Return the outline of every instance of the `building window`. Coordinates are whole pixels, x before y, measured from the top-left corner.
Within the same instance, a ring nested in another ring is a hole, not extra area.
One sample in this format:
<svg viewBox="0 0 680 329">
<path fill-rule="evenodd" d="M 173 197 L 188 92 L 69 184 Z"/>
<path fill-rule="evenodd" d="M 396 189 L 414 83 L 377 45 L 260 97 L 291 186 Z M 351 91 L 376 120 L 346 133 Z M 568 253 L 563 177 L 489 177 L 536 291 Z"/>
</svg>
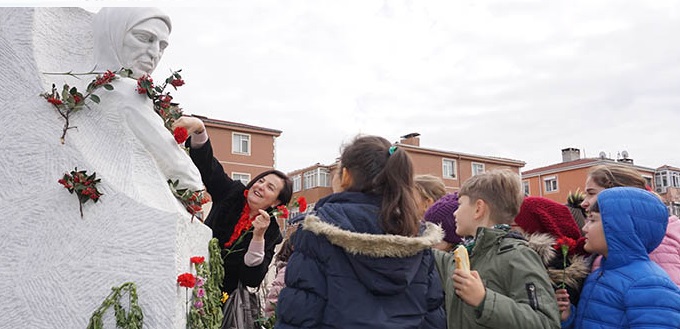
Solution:
<svg viewBox="0 0 680 329">
<path fill-rule="evenodd" d="M 472 175 L 474 176 L 483 173 L 485 170 L 485 164 L 483 163 L 477 163 L 473 162 L 472 165 Z"/>
<path fill-rule="evenodd" d="M 530 194 L 530 186 L 529 181 L 524 181 L 522 182 L 523 186 L 523 191 L 526 196 L 529 196 Z"/>
<path fill-rule="evenodd" d="M 326 187 L 330 187 L 331 185 L 331 178 L 329 170 L 324 168 L 320 168 L 318 169 L 319 175 L 319 186 Z"/>
<path fill-rule="evenodd" d="M 310 189 L 314 187 L 316 187 L 317 183 L 316 171 L 315 170 L 313 171 L 308 171 L 304 173 L 304 189 Z"/>
<path fill-rule="evenodd" d="M 659 188 L 663 188 L 668 187 L 667 174 L 666 170 L 661 172 L 659 172 L 655 173 L 655 179 L 656 187 Z"/>
<path fill-rule="evenodd" d="M 442 177 L 448 179 L 456 179 L 456 160 L 450 159 L 443 159 L 442 162 Z"/>
<path fill-rule="evenodd" d="M 645 180 L 645 184 L 651 188 L 652 186 L 653 178 L 650 176 L 643 176 L 644 180 Z"/>
<path fill-rule="evenodd" d="M 680 187 L 680 173 L 678 172 L 672 172 L 671 177 L 671 186 L 674 187 Z"/>
<path fill-rule="evenodd" d="M 240 180 L 244 185 L 247 185 L 250 180 L 250 174 L 244 173 L 232 173 L 232 175 L 231 176 L 234 181 Z"/>
<path fill-rule="evenodd" d="M 550 177 L 544 178 L 545 187 L 545 191 L 548 192 L 554 192 L 558 190 L 557 178 L 553 176 L 554 177 Z"/>
<path fill-rule="evenodd" d="M 313 170 L 304 173 L 304 189 L 309 189 L 317 187 L 331 187 L 331 180 L 330 171 L 325 168 L 317 168 Z"/>
<path fill-rule="evenodd" d="M 235 153 L 249 155 L 250 153 L 250 135 L 247 134 L 233 133 L 232 138 L 232 153 Z"/>
<path fill-rule="evenodd" d="M 293 192 L 299 192 L 301 189 L 301 175 L 296 175 L 292 177 L 293 187 Z"/>
</svg>

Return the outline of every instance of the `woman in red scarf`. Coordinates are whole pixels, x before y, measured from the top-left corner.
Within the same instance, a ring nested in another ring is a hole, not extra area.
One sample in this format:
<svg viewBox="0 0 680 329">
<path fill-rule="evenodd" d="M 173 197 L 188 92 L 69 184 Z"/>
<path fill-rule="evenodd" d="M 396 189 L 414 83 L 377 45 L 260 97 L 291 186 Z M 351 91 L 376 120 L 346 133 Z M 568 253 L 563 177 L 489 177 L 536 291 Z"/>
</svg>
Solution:
<svg viewBox="0 0 680 329">
<path fill-rule="evenodd" d="M 268 170 L 256 176 L 245 187 L 239 179 L 235 181 L 225 174 L 223 167 L 213 155 L 211 144 L 202 121 L 194 117 L 181 117 L 174 125 L 186 128 L 190 136 L 186 143 L 190 150 L 191 159 L 199 170 L 207 192 L 211 195 L 213 203 L 211 210 L 205 222 L 213 231 L 213 237 L 218 238 L 223 250 L 225 275 L 222 290 L 231 294 L 238 285 L 239 281 L 246 286 L 255 287 L 259 286 L 265 276 L 274 254 L 274 247 L 283 240 L 279 228 L 274 216 L 268 213 L 277 206 L 288 204 L 292 195 L 292 181 L 283 173 L 277 170 Z M 252 234 L 248 231 L 252 228 Z"/>
</svg>

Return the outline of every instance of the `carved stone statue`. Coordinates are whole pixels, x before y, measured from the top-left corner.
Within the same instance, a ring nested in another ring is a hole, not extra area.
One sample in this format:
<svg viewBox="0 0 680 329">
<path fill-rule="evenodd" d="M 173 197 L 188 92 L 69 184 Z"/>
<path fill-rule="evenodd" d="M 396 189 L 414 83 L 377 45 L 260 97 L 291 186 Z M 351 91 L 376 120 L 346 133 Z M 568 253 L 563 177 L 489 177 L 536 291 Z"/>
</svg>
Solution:
<svg viewBox="0 0 680 329">
<path fill-rule="evenodd" d="M 152 74 L 169 43 L 168 39 L 171 31 L 170 18 L 155 8 L 126 8 L 114 7 L 101 9 L 95 16 L 93 24 L 94 34 L 94 49 L 95 71 L 118 70 L 123 67 L 131 69 L 135 78 Z M 179 148 L 171 133 L 164 126 L 163 120 L 154 111 L 152 102 L 147 96 L 136 92 L 136 81 L 132 79 L 118 79 L 113 82 L 114 91 L 110 92 L 103 91 L 99 93 L 102 101 L 98 106 L 102 111 L 113 112 L 122 116 L 121 129 L 129 130 L 137 140 L 152 156 L 161 173 L 168 179 L 179 180 L 178 188 L 187 188 L 193 190 L 203 189 L 200 174 L 186 152 Z"/>
<path fill-rule="evenodd" d="M 0 137 L 0 215 L 2 219 L 0 259 L 6 266 L 0 266 L 0 282 L 16 282 L 0 290 L 0 328 L 85 328 L 92 314 L 115 287 L 129 281 L 136 283 L 145 328 L 186 328 L 186 293 L 176 282 L 177 274 L 192 271 L 189 259 L 193 256 L 207 256 L 207 246 L 212 234 L 209 228 L 191 217 L 170 190 L 166 180 L 172 179 L 191 189 L 203 189 L 198 171 L 153 110 L 151 100 L 135 92 L 136 80 L 127 78 L 115 79 L 113 92 L 97 88 L 100 104 L 86 103 L 89 107 L 73 114 L 65 144 L 60 143 L 64 120 L 40 94 L 50 89 L 53 83 L 60 87 L 66 82 L 82 91 L 93 76 L 76 80 L 65 76 L 45 75 L 44 72 L 87 72 L 96 64 L 96 70 L 118 70 L 124 66 L 132 69 L 136 75 L 152 73 L 160 59 L 170 31 L 170 19 L 154 8 L 105 8 L 97 15 L 79 8 L 0 8 L 0 104 L 0 114 L 6 124 Z M 102 195 L 98 203 L 83 204 L 84 217 L 80 216 L 78 199 L 56 181 L 75 168 L 97 174 Z M 107 312 L 105 327 L 115 327 L 114 317 Z"/>
</svg>

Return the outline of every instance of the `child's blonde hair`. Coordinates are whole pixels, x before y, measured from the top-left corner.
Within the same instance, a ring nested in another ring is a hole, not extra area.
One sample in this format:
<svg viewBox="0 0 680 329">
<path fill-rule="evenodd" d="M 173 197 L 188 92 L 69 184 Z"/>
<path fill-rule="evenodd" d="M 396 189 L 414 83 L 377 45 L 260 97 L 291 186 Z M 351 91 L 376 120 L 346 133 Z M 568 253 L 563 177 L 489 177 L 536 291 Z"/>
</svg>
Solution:
<svg viewBox="0 0 680 329">
<path fill-rule="evenodd" d="M 414 179 L 415 185 L 417 190 L 420 194 L 423 199 L 429 199 L 433 202 L 437 201 L 446 194 L 446 188 L 441 178 L 433 175 L 427 174 L 423 174 L 421 175 L 416 175 Z"/>
<path fill-rule="evenodd" d="M 519 212 L 523 197 L 520 179 L 518 174 L 508 169 L 496 169 L 473 176 L 464 182 L 459 192 L 459 196 L 467 196 L 470 202 L 474 202 L 480 199 L 484 201 L 488 206 L 489 210 L 489 217 L 491 221 L 497 224 L 508 224 L 512 222 Z"/>
</svg>

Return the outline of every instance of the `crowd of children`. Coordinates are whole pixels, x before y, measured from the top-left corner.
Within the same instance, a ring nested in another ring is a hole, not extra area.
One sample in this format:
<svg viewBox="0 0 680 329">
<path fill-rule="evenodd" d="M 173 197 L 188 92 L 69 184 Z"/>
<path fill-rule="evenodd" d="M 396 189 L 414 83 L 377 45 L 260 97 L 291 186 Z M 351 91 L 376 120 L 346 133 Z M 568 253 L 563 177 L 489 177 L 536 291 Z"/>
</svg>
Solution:
<svg viewBox="0 0 680 329">
<path fill-rule="evenodd" d="M 278 320 L 276 328 L 680 328 L 680 289 L 674 279 L 680 275 L 680 230 L 677 217 L 668 217 L 668 210 L 658 196 L 638 184 L 642 177 L 631 168 L 600 166 L 593 168 L 588 177 L 581 211 L 572 204 L 561 204 L 543 197 L 523 196 L 518 175 L 510 170 L 494 170 L 470 177 L 456 193 L 440 195 L 442 185 L 424 175 L 413 181 L 409 161 L 398 148 L 377 137 L 360 137 L 344 149 L 339 177 L 343 183 L 340 191 L 320 201 L 315 211 L 307 215 L 292 240 L 293 249 L 276 311 Z M 465 245 L 470 255 L 470 271 L 458 268 L 452 249 L 459 244 Z M 581 226 L 574 214 L 583 214 Z M 408 194 L 414 183 L 415 198 Z"/>
<path fill-rule="evenodd" d="M 585 195 L 579 206 L 573 197 L 566 205 L 545 198 L 522 195 L 520 177 L 509 169 L 498 169 L 476 175 L 466 180 L 458 192 L 447 194 L 444 185 L 433 176 L 414 176 L 411 160 L 404 150 L 378 136 L 359 136 L 343 148 L 337 174 L 333 179 L 334 193 L 318 201 L 313 211 L 294 218 L 276 260 L 277 275 L 265 304 L 267 316 L 276 316 L 276 328 L 654 328 L 680 328 L 680 219 L 671 215 L 658 196 L 647 190 L 643 178 L 633 169 L 621 166 L 597 166 L 591 170 L 585 183 Z M 270 264 L 273 238 L 263 237 L 255 247 L 249 246 L 239 266 L 243 269 Z M 209 143 L 198 125 L 196 136 L 189 143 L 194 161 L 204 161 L 208 169 L 212 153 L 200 154 L 194 149 L 204 149 Z M 266 225 L 266 216 L 259 217 L 253 212 L 247 219 L 262 232 L 280 228 Z M 465 262 L 451 251 L 458 245 L 464 245 L 469 255 L 469 269 L 459 266 Z M 273 195 L 260 209 L 284 201 L 278 190 L 267 192 L 260 190 L 263 196 Z M 216 179 L 205 170 L 204 182 Z M 230 235 L 225 231 L 221 238 L 226 240 Z M 287 187 L 288 178 L 279 179 Z"/>
</svg>

